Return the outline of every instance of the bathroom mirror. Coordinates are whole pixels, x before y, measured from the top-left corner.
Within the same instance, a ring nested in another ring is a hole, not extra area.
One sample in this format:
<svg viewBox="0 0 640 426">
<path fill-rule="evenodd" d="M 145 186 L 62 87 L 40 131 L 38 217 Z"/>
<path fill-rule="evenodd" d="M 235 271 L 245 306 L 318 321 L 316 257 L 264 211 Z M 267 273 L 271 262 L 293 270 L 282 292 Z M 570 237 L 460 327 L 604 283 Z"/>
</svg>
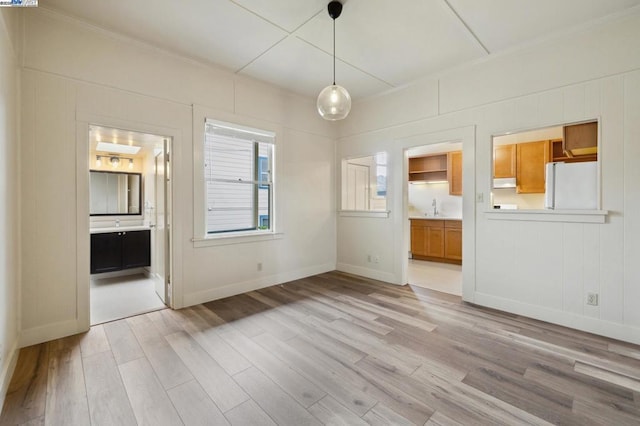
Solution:
<svg viewBox="0 0 640 426">
<path fill-rule="evenodd" d="M 119 215 L 141 215 L 141 186 L 142 178 L 140 173 L 115 172 L 90 170 L 90 216 L 96 216 Z"/>
</svg>

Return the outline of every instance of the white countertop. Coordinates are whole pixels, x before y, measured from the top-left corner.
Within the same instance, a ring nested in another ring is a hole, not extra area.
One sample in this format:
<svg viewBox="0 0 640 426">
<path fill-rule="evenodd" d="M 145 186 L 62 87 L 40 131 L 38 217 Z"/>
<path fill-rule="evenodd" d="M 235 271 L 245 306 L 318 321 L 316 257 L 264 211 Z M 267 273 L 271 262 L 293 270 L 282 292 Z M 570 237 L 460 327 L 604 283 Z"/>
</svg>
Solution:
<svg viewBox="0 0 640 426">
<path fill-rule="evenodd" d="M 91 234 L 105 233 L 120 232 L 137 231 L 142 230 L 150 230 L 150 226 L 140 225 L 135 226 L 131 226 L 109 227 L 105 227 L 91 228 L 90 231 Z"/>
<path fill-rule="evenodd" d="M 410 220 L 414 219 L 427 220 L 462 220 L 462 217 L 448 216 L 409 216 Z"/>
</svg>

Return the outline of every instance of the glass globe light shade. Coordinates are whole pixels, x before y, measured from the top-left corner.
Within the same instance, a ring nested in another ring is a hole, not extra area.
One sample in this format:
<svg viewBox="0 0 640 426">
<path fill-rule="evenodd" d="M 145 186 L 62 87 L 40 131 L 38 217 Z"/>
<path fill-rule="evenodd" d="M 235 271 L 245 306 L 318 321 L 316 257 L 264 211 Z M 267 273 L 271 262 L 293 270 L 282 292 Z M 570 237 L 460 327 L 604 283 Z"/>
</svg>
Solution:
<svg viewBox="0 0 640 426">
<path fill-rule="evenodd" d="M 335 84 L 325 87 L 320 93 L 317 100 L 317 108 L 319 113 L 324 119 L 332 121 L 340 120 L 346 118 L 350 111 L 351 107 L 351 97 L 345 88 Z"/>
</svg>

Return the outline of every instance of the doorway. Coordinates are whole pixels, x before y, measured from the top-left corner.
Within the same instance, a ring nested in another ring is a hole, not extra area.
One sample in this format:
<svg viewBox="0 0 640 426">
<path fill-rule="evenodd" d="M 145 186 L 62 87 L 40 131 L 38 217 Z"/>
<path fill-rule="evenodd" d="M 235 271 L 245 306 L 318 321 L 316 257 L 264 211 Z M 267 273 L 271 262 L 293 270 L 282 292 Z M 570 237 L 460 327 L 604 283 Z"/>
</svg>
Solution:
<svg viewBox="0 0 640 426">
<path fill-rule="evenodd" d="M 171 224 L 170 137 L 95 125 L 89 125 L 90 179 L 90 324 L 94 325 L 164 308 L 171 305 Z"/>
<path fill-rule="evenodd" d="M 407 213 L 410 226 L 407 262 L 407 284 L 454 295 L 462 296 L 462 216 L 463 208 L 462 185 L 462 142 L 445 142 L 408 148 L 405 152 L 405 157 L 408 164 L 408 174 L 405 178 L 406 194 L 404 209 Z"/>
</svg>

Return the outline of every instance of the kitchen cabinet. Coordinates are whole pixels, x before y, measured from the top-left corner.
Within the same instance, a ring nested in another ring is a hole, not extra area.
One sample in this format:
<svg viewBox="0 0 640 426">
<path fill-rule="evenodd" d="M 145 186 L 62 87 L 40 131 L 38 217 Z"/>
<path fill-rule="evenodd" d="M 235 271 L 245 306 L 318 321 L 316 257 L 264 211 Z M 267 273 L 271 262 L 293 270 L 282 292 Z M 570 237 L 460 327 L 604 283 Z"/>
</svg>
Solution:
<svg viewBox="0 0 640 426">
<path fill-rule="evenodd" d="M 420 157 L 409 158 L 409 181 L 423 181 L 427 182 L 440 181 L 447 181 L 447 153 L 443 154 L 432 155 Z"/>
<path fill-rule="evenodd" d="M 574 157 L 586 155 L 592 155 L 597 154 L 597 142 L 598 122 L 589 122 L 580 124 L 565 126 L 563 128 L 563 150 L 570 157 Z"/>
<path fill-rule="evenodd" d="M 462 222 L 459 220 L 437 219 L 411 219 L 411 251 L 413 259 L 417 259 L 460 264 L 462 259 Z"/>
<path fill-rule="evenodd" d="M 462 195 L 462 151 L 456 151 L 454 152 L 449 152 L 447 155 L 448 160 L 447 173 L 448 176 L 447 179 L 449 183 L 449 195 Z"/>
<path fill-rule="evenodd" d="M 571 154 L 564 151 L 564 141 L 561 139 L 554 139 L 550 141 L 550 162 L 562 162 L 571 163 L 580 162 L 597 161 L 597 152 L 593 154 L 589 154 L 573 156 L 570 157 Z"/>
<path fill-rule="evenodd" d="M 548 140 L 535 142 L 522 143 L 516 144 L 516 193 L 545 193 L 545 165 L 549 161 L 550 145 Z"/>
<path fill-rule="evenodd" d="M 499 145 L 494 147 L 493 157 L 493 164 L 494 168 L 493 173 L 493 178 L 512 178 L 516 177 L 516 144 L 510 144 L 508 145 Z"/>
<path fill-rule="evenodd" d="M 150 230 L 140 230 L 138 231 L 128 231 L 101 233 L 96 233 L 91 235 L 91 260 L 90 270 L 91 274 L 109 272 L 132 268 L 150 266 Z"/>
<path fill-rule="evenodd" d="M 444 256 L 446 259 L 457 260 L 462 260 L 462 221 L 445 220 L 444 237 Z"/>
</svg>

